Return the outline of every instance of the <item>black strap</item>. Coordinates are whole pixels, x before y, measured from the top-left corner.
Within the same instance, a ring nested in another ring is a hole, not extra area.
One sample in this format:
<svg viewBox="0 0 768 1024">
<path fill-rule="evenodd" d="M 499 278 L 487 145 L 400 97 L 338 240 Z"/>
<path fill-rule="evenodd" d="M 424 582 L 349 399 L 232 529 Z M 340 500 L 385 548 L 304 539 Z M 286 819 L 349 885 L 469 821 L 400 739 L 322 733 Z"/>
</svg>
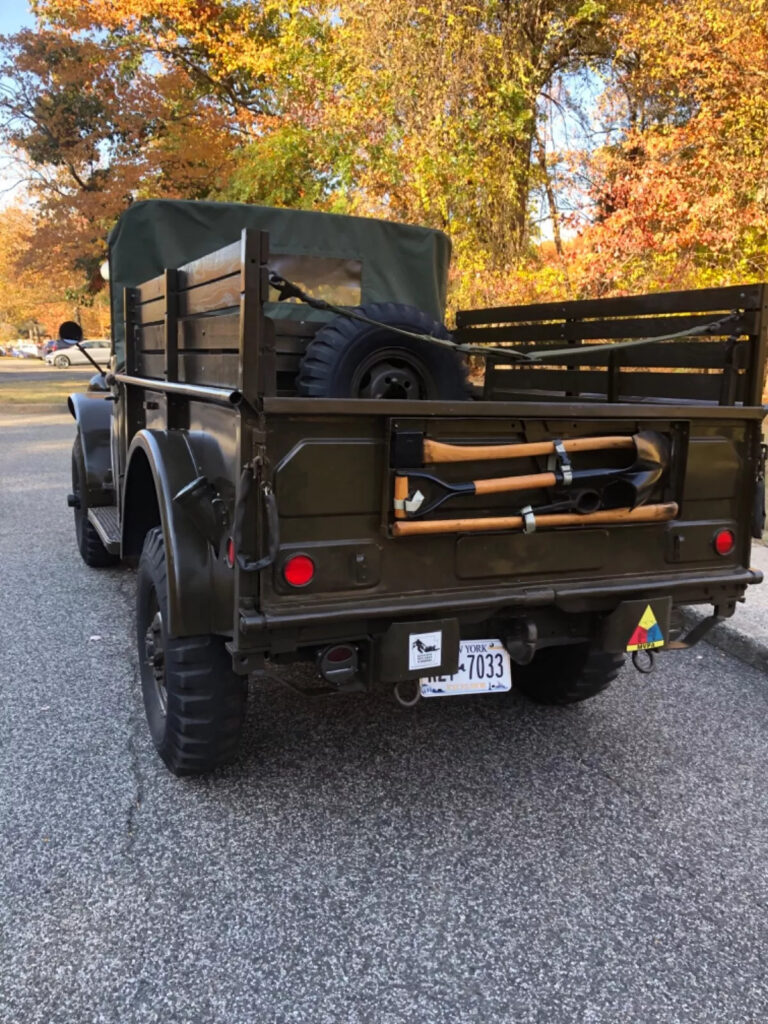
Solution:
<svg viewBox="0 0 768 1024">
<path fill-rule="evenodd" d="M 368 317 L 353 308 L 337 306 L 324 300 L 312 298 L 298 286 L 274 272 L 269 271 L 269 284 L 278 291 L 279 302 L 293 297 L 312 308 L 328 312 L 384 329 L 392 333 L 440 345 L 464 354 L 479 356 L 489 360 L 523 363 L 536 363 L 550 360 L 554 357 L 577 355 L 581 357 L 636 347 L 698 335 L 719 333 L 719 329 L 738 321 L 742 311 L 735 310 L 725 316 L 708 324 L 661 336 L 602 343 L 597 345 L 573 346 L 561 349 L 524 352 L 511 348 L 506 349 L 464 344 L 393 326 Z"/>
</svg>

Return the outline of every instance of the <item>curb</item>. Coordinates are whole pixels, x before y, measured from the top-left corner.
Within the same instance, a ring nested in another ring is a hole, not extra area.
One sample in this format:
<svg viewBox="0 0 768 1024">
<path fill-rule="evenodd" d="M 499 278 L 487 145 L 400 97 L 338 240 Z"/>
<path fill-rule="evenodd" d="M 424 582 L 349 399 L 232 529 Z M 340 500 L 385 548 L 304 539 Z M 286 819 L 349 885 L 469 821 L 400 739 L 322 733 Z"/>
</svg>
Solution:
<svg viewBox="0 0 768 1024">
<path fill-rule="evenodd" d="M 745 663 L 768 674 L 768 643 L 762 641 L 740 628 L 729 619 L 715 626 L 705 637 L 704 641 Z M 685 627 L 689 629 L 708 616 L 694 608 L 685 608 L 684 613 Z M 734 617 L 739 616 L 737 610 Z"/>
<path fill-rule="evenodd" d="M 744 603 L 739 603 L 733 616 L 718 624 L 703 638 L 705 642 L 768 674 L 768 544 L 765 540 L 752 542 L 751 565 L 765 574 L 765 580 L 762 584 L 747 587 Z M 700 606 L 684 608 L 684 619 L 686 627 L 691 628 L 708 616 L 710 609 L 705 610 Z"/>
</svg>

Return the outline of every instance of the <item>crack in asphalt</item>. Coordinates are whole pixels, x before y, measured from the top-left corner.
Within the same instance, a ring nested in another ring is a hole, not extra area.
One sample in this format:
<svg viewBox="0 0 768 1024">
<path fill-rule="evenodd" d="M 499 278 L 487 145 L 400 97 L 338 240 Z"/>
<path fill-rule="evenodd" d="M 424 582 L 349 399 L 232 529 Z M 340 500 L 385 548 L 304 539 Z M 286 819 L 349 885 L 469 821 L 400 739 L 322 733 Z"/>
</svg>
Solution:
<svg viewBox="0 0 768 1024">
<path fill-rule="evenodd" d="M 131 683 L 129 695 L 132 706 L 127 722 L 128 734 L 126 743 L 129 759 L 129 772 L 134 785 L 126 811 L 125 822 L 126 840 L 125 853 L 128 857 L 132 855 L 140 822 L 139 813 L 142 807 L 145 791 L 142 777 L 137 743 L 139 731 L 143 729 L 143 718 L 142 709 L 137 707 L 136 686 L 140 687 L 140 678 L 137 658 L 132 657 L 130 661 L 131 669 Z"/>
<path fill-rule="evenodd" d="M 610 783 L 625 796 L 631 799 L 636 807 L 641 810 L 652 821 L 658 821 L 658 812 L 646 803 L 639 792 L 626 786 L 601 765 L 583 754 L 573 750 L 570 754 L 577 765 L 589 773 L 596 774 Z M 551 738 L 548 733 L 538 727 L 533 721 L 529 720 L 526 724 L 529 729 L 546 744 Z"/>
</svg>

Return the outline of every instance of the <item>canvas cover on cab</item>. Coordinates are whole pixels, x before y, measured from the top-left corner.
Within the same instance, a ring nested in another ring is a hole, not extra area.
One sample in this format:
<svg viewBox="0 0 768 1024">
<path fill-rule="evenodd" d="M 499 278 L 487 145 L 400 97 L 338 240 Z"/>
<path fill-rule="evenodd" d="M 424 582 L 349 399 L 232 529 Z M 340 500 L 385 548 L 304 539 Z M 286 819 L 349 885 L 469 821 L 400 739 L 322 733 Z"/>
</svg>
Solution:
<svg viewBox="0 0 768 1024">
<path fill-rule="evenodd" d="M 121 217 L 109 237 L 110 285 L 113 333 L 118 360 L 123 358 L 123 291 L 161 274 L 165 268 L 177 268 L 238 240 L 244 227 L 269 231 L 271 252 L 276 254 L 322 258 L 339 268 L 341 260 L 359 282 L 354 301 L 364 303 L 394 301 L 418 307 L 437 319 L 444 317 L 450 249 L 449 237 L 436 230 L 366 218 L 229 203 L 171 200 L 150 200 L 134 203 Z M 304 319 L 327 318 L 306 307 L 275 303 L 268 314 L 296 316 Z M 289 266 L 278 258 L 275 270 L 289 278 Z"/>
</svg>

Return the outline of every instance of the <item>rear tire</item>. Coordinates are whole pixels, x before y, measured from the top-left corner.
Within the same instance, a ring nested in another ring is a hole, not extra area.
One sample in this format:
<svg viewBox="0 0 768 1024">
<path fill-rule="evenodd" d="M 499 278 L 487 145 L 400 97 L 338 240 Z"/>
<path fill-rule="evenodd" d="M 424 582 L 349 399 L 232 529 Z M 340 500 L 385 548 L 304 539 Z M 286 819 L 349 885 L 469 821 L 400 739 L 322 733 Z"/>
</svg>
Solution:
<svg viewBox="0 0 768 1024">
<path fill-rule="evenodd" d="M 80 432 L 78 430 L 72 452 L 72 490 L 76 503 L 74 509 L 75 532 L 79 551 L 87 566 L 100 568 L 116 565 L 119 560 L 118 556 L 107 551 L 94 527 L 88 519 L 87 481 L 84 456 Z"/>
<path fill-rule="evenodd" d="M 545 648 L 538 652 L 528 665 L 513 666 L 513 687 L 534 702 L 549 705 L 566 705 L 580 702 L 595 696 L 604 690 L 615 680 L 625 661 L 625 656 L 600 650 L 587 643 Z"/>
<path fill-rule="evenodd" d="M 386 325 L 447 340 L 451 337 L 443 325 L 415 307 L 392 303 L 378 303 L 361 307 L 356 311 L 386 326 L 373 325 L 339 316 L 320 329 L 308 346 L 300 366 L 296 389 L 300 395 L 319 397 L 415 400 L 465 400 L 471 398 L 464 360 L 458 352 L 431 342 L 403 336 L 388 330 Z"/>
<path fill-rule="evenodd" d="M 177 776 L 202 775 L 233 759 L 237 752 L 246 710 L 247 680 L 233 672 L 223 637 L 213 635 L 177 638 L 168 637 L 167 569 L 162 530 L 155 527 L 147 534 L 138 567 L 137 592 L 137 641 L 143 699 L 149 728 L 154 745 L 167 767 Z"/>
</svg>

